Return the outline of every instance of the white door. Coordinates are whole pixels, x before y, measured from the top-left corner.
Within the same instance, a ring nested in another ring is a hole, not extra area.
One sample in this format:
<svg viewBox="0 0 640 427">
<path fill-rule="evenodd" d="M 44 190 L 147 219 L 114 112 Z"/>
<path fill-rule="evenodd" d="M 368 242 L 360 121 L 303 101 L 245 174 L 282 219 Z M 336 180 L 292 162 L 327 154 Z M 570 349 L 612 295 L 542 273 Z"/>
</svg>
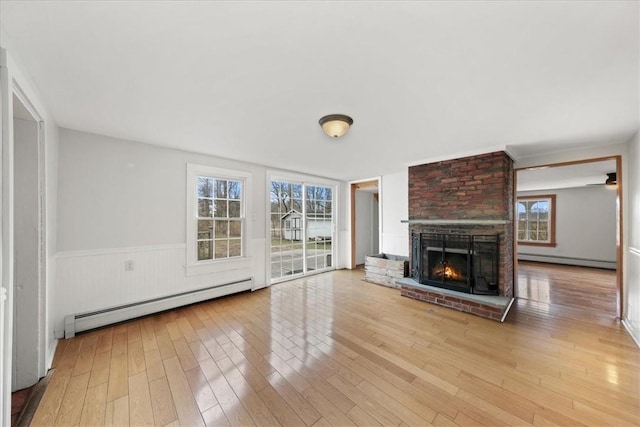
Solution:
<svg viewBox="0 0 640 427">
<path fill-rule="evenodd" d="M 40 378 L 41 366 L 44 362 L 44 325 L 40 323 L 44 318 L 44 271 L 40 271 L 44 264 L 44 239 L 40 232 L 44 230 L 41 194 L 42 174 L 40 170 L 40 123 L 14 92 L 12 99 L 13 113 L 13 219 L 13 293 L 12 390 L 20 390 L 35 384 Z"/>
</svg>

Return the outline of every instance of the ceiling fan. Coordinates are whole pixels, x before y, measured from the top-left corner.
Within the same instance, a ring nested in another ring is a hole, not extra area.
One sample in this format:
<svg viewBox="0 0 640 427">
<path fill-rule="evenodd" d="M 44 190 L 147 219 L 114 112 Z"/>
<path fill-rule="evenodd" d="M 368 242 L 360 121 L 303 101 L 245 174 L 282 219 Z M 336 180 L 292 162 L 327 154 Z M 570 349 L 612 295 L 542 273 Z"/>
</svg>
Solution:
<svg viewBox="0 0 640 427">
<path fill-rule="evenodd" d="M 613 189 L 617 188 L 617 175 L 616 171 L 611 173 L 607 173 L 607 178 L 604 183 L 600 183 L 588 184 L 588 186 L 598 186 L 603 185 L 607 188 L 609 189 Z"/>
</svg>

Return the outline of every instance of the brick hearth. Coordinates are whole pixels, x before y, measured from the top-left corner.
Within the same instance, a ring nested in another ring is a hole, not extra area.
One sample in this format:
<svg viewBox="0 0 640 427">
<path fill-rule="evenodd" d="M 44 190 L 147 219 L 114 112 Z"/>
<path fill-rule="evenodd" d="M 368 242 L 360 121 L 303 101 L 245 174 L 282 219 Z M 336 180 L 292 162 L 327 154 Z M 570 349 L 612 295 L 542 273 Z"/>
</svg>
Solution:
<svg viewBox="0 0 640 427">
<path fill-rule="evenodd" d="M 496 296 L 473 295 L 419 284 L 412 279 L 408 278 L 403 278 L 399 282 L 401 289 L 401 295 L 403 296 L 469 313 L 494 320 L 501 321 L 506 310 L 508 309 L 512 299 L 504 296 Z"/>
</svg>

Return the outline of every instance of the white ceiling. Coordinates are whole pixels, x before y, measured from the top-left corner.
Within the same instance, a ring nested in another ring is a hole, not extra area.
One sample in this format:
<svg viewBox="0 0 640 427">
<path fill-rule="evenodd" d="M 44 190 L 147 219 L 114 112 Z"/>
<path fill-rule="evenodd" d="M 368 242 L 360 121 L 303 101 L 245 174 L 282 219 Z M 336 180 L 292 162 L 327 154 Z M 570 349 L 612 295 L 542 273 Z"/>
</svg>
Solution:
<svg viewBox="0 0 640 427">
<path fill-rule="evenodd" d="M 234 2 L 120 1 L 83 2 L 1 0 L 0 21 L 15 51 L 42 93 L 60 126 L 341 179 L 366 178 L 401 170 L 409 164 L 507 148 L 520 157 L 568 147 L 626 142 L 638 128 L 639 28 L 638 2 L 434 2 L 334 1 Z M 335 140 L 323 135 L 317 119 L 332 112 L 352 115 L 355 124 L 345 137 Z"/>
<path fill-rule="evenodd" d="M 584 163 L 551 167 L 534 168 L 521 170 L 517 171 L 517 191 L 524 191 L 547 190 L 591 186 L 600 186 L 604 184 L 608 173 L 616 172 L 616 164 L 615 160 L 606 160 L 602 161 Z"/>
</svg>

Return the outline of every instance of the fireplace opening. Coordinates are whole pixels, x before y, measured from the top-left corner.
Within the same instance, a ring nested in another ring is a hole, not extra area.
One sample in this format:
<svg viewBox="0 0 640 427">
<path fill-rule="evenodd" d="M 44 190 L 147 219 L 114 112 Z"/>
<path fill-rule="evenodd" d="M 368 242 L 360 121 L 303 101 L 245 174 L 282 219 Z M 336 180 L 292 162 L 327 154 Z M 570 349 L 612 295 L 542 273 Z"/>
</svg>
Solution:
<svg viewBox="0 0 640 427">
<path fill-rule="evenodd" d="M 467 270 L 468 257 L 465 255 L 446 252 L 443 254 L 445 259 L 442 259 L 441 252 L 431 251 L 428 252 L 429 266 L 428 280 L 447 281 L 466 283 L 468 279 Z"/>
<path fill-rule="evenodd" d="M 498 235 L 477 235 L 414 233 L 412 237 L 412 268 L 414 279 L 420 283 L 457 291 L 477 294 L 498 295 Z"/>
</svg>

